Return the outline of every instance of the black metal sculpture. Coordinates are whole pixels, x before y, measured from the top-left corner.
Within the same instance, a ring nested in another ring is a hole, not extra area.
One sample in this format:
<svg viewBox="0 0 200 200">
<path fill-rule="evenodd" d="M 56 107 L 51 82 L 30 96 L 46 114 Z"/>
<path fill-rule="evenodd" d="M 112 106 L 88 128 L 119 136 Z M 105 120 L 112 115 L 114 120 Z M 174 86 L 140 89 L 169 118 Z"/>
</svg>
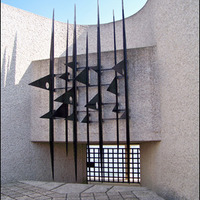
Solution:
<svg viewBox="0 0 200 200">
<path fill-rule="evenodd" d="M 74 11 L 74 27 L 73 44 L 73 112 L 74 116 L 73 125 L 73 139 L 74 155 L 75 173 L 75 178 L 77 182 L 77 85 L 76 81 L 77 67 L 77 49 L 76 32 L 76 6 L 75 4 Z"/>
<path fill-rule="evenodd" d="M 99 146 L 100 150 L 101 168 L 101 172 L 103 175 L 103 128 L 102 111 L 102 101 L 101 78 L 101 47 L 100 30 L 100 25 L 99 8 L 99 0 L 98 0 L 97 17 L 97 58 L 98 76 L 98 111 L 99 129 Z"/>
<path fill-rule="evenodd" d="M 127 153 L 128 151 L 127 155 L 128 175 L 128 183 L 130 183 L 130 150 L 130 135 L 129 118 L 129 105 L 128 88 L 128 79 L 127 62 L 127 56 L 126 39 L 125 23 L 124 12 L 124 4 L 123 0 L 122 1 L 122 13 L 123 31 L 123 44 L 124 62 L 124 73 L 125 91 L 125 107 L 126 125 L 126 141 Z"/>
<path fill-rule="evenodd" d="M 118 93 L 118 88 L 117 71 L 115 71 L 115 77 L 114 81 L 115 85 L 115 90 L 116 104 L 114 110 L 115 108 L 116 116 L 116 127 L 117 143 L 117 152 L 118 174 L 118 182 L 119 180 L 119 110 Z M 114 43 L 114 62 L 116 67 L 117 63 L 117 59 L 116 46 L 116 38 L 115 23 L 115 19 L 114 10 L 113 12 L 113 27 Z"/>
<path fill-rule="evenodd" d="M 68 46 L 69 30 L 69 22 L 67 22 L 67 33 L 66 48 L 66 67 L 65 76 L 66 74 L 65 79 L 65 92 L 67 92 L 68 84 L 68 75 L 69 77 L 68 68 Z M 65 121 L 65 134 L 66 150 L 66 155 L 68 155 L 68 118 L 67 120 L 68 114 L 68 104 L 66 104 L 66 108 L 65 110 L 67 118 L 66 116 Z M 62 78 L 62 77 L 63 76 L 59 77 Z"/>
<path fill-rule="evenodd" d="M 50 54 L 50 65 L 49 72 L 50 74 L 40 79 L 29 84 L 30 85 L 38 87 L 44 89 L 48 89 L 49 91 L 49 112 L 41 117 L 42 118 L 48 118 L 49 120 L 49 138 L 50 150 L 51 160 L 52 176 L 53 180 L 54 178 L 54 111 L 54 76 L 55 78 L 54 71 L 54 12 L 53 10 L 52 27 L 51 41 Z"/>
<path fill-rule="evenodd" d="M 50 60 L 50 74 L 29 84 L 49 91 L 49 112 L 42 116 L 41 118 L 45 118 L 49 119 L 49 139 L 51 160 L 52 176 L 54 180 L 54 119 L 61 118 L 65 119 L 65 131 L 66 155 L 68 155 L 68 124 L 71 120 L 73 124 L 73 149 L 74 155 L 75 179 L 77 182 L 77 175 L 78 169 L 77 158 L 78 154 L 77 149 L 78 142 L 77 133 L 78 129 L 77 125 L 78 121 L 78 113 L 83 111 L 77 110 L 78 102 L 77 96 L 78 88 L 86 87 L 86 111 L 85 109 L 86 114 L 81 122 L 87 124 L 87 146 L 88 156 L 90 153 L 90 123 L 96 121 L 90 121 L 90 112 L 98 112 L 99 149 L 99 154 L 100 172 L 102 176 L 101 181 L 103 181 L 104 173 L 104 166 L 103 131 L 103 122 L 106 120 L 116 120 L 116 136 L 118 153 L 119 155 L 119 147 L 120 143 L 119 136 L 119 119 L 126 119 L 126 140 L 127 156 L 128 182 L 130 182 L 130 154 L 129 156 L 130 147 L 129 112 L 128 89 L 127 55 L 126 44 L 126 38 L 124 14 L 124 5 L 122 0 L 122 12 L 123 34 L 123 52 L 124 58 L 121 62 L 117 63 L 116 41 L 115 18 L 113 11 L 113 24 L 114 46 L 114 67 L 110 69 L 101 67 L 101 48 L 100 25 L 99 1 L 97 0 L 97 66 L 89 66 L 88 57 L 88 33 L 86 37 L 86 67 L 77 67 L 77 49 L 76 26 L 76 6 L 74 6 L 74 23 L 73 46 L 73 62 L 68 62 L 68 51 L 69 29 L 69 23 L 67 22 L 66 54 L 65 73 L 58 77 L 65 80 L 65 87 L 61 88 L 54 88 L 54 76 L 55 78 L 54 69 L 54 12 L 53 12 L 51 41 Z M 119 109 L 118 77 L 123 77 L 125 85 L 125 109 Z M 115 102 L 102 102 L 102 86 L 109 86 L 106 91 L 113 93 L 115 96 Z M 110 84 L 104 83 L 102 85 L 102 72 L 110 71 L 111 70 L 115 71 L 114 79 Z M 112 111 L 116 114 L 115 118 L 103 118 L 102 114 L 105 105 L 115 105 Z M 62 103 L 58 109 L 54 110 L 54 92 L 59 89 L 65 89 L 65 93 L 55 99 L 55 101 Z M 97 84 L 91 85 L 89 83 L 89 70 L 94 70 L 97 74 Z M 98 93 L 89 101 L 89 87 L 97 87 Z M 72 70 L 72 78 L 69 78 L 69 66 Z M 73 106 L 73 112 L 69 114 L 69 106 Z M 72 86 L 69 87 L 68 82 L 72 80 Z M 120 118 L 119 116 L 119 112 L 123 112 Z M 88 158 L 90 164 L 90 156 Z"/>
</svg>

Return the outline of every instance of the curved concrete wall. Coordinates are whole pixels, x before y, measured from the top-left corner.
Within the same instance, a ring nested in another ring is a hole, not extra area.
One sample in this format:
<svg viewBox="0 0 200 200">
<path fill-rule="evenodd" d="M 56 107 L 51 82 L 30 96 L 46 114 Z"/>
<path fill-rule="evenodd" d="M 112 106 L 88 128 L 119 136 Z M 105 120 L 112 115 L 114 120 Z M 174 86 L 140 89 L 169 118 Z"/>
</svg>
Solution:
<svg viewBox="0 0 200 200">
<path fill-rule="evenodd" d="M 142 184 L 154 190 L 167 199 L 198 199 L 199 180 L 198 177 L 198 150 L 199 146 L 198 127 L 198 19 L 198 0 L 172 1 L 149 0 L 142 10 L 126 20 L 126 27 L 128 48 L 146 47 L 156 45 L 156 56 L 157 68 L 156 72 L 159 77 L 159 87 L 161 118 L 161 127 L 162 141 L 158 143 L 145 143 L 141 144 L 141 150 Z M 44 144 L 36 144 L 30 142 L 30 126 L 31 128 L 30 109 L 31 96 L 29 93 L 30 87 L 27 85 L 30 81 L 30 74 L 31 62 L 34 60 L 49 59 L 49 54 L 50 40 L 51 20 L 2 4 L 2 35 L 1 48 L 2 52 L 1 56 L 2 84 L 2 141 L 2 181 L 6 182 L 24 179 L 43 180 L 49 180 L 50 168 L 46 159 L 48 156 L 48 146 Z M 89 34 L 90 39 L 89 44 L 90 53 L 96 53 L 96 26 L 78 26 L 78 54 L 84 54 L 85 44 L 85 36 L 87 30 Z M 64 56 L 65 49 L 66 27 L 65 23 L 55 22 L 55 54 L 57 57 Z M 112 23 L 101 25 L 102 51 L 112 51 Z M 121 22 L 116 22 L 117 34 L 117 48 L 122 49 L 121 33 Z M 70 46 L 72 43 L 72 35 L 73 25 L 70 25 Z M 58 146 L 57 152 L 60 152 L 63 147 Z"/>
<path fill-rule="evenodd" d="M 154 35 L 156 39 L 157 53 L 158 71 L 160 79 L 161 119 L 161 128 L 162 142 L 155 144 L 150 143 L 141 145 L 142 159 L 142 184 L 147 186 L 158 192 L 167 199 L 199 199 L 198 163 L 199 159 L 198 149 L 199 147 L 198 121 L 198 86 L 199 80 L 198 76 L 199 72 L 198 61 L 198 45 L 199 41 L 198 28 L 198 8 L 199 1 L 196 0 L 192 1 L 187 0 L 169 1 L 149 0 L 151 6 Z"/>
</svg>

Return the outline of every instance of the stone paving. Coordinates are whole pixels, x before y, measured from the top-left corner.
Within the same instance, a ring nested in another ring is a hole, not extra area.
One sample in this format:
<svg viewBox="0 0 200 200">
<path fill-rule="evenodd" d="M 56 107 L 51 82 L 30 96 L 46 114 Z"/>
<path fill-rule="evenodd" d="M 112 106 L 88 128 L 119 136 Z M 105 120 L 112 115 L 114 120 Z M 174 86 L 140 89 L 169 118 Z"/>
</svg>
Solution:
<svg viewBox="0 0 200 200">
<path fill-rule="evenodd" d="M 1 200 L 32 200 L 30 199 L 39 200 L 165 200 L 160 197 L 155 193 L 148 189 L 144 187 L 128 185 L 124 186 L 119 185 L 93 184 L 75 184 L 63 183 L 51 182 L 29 181 L 22 181 L 14 183 L 6 184 L 1 186 Z"/>
</svg>

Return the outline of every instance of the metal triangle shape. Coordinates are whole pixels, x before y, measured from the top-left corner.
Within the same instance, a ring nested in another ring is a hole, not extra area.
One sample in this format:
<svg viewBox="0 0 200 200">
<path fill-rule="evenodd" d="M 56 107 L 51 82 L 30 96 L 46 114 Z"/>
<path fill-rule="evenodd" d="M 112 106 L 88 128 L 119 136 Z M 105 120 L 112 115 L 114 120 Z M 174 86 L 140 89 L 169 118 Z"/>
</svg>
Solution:
<svg viewBox="0 0 200 200">
<path fill-rule="evenodd" d="M 54 112 L 56 111 L 53 111 L 53 115 L 49 110 L 49 112 L 40 117 L 41 118 L 49 119 L 53 118 Z"/>
<path fill-rule="evenodd" d="M 50 90 L 51 82 L 51 75 L 48 75 L 31 83 L 29 85 L 37 87 L 48 90 Z M 48 86 L 47 84 L 48 82 Z"/>
<path fill-rule="evenodd" d="M 73 104 L 74 90 L 74 88 L 71 89 L 56 99 L 55 100 L 55 101 L 60 102 L 67 104 Z"/>
<path fill-rule="evenodd" d="M 117 72 L 122 75 L 125 75 L 123 74 L 124 66 L 124 60 L 123 60 L 120 62 L 111 69 L 113 69 Z"/>
<path fill-rule="evenodd" d="M 66 104 L 62 104 L 55 112 L 53 115 L 55 117 L 63 118 L 67 118 L 68 116 L 68 105 Z"/>
<path fill-rule="evenodd" d="M 67 62 L 67 66 L 73 69 L 74 67 L 74 63 L 73 62 L 69 62 L 68 64 Z"/>
<path fill-rule="evenodd" d="M 67 120 L 74 121 L 74 113 L 73 113 L 67 117 Z M 77 122 L 77 119 L 76 120 Z"/>
<path fill-rule="evenodd" d="M 88 117 L 87 114 L 81 122 L 82 123 L 89 123 L 88 119 L 87 121 Z"/>
<path fill-rule="evenodd" d="M 85 68 L 80 74 L 79 72 L 79 74 L 76 78 L 76 80 L 84 84 L 87 84 L 87 79 L 86 81 L 87 72 Z"/>
<path fill-rule="evenodd" d="M 91 66 L 93 67 L 89 67 L 96 72 L 97 74 L 99 70 L 98 71 L 98 66 Z"/>
<path fill-rule="evenodd" d="M 59 78 L 66 80 L 68 80 L 69 73 L 66 73 L 62 74 Z"/>
<path fill-rule="evenodd" d="M 97 110 L 97 105 L 96 104 L 98 101 L 98 95 L 99 94 L 95 95 L 85 107 L 86 107 Z"/>
<path fill-rule="evenodd" d="M 118 108 L 117 104 L 116 104 L 112 111 L 113 112 L 119 112 L 118 109 Z"/>
<path fill-rule="evenodd" d="M 107 90 L 108 91 L 114 94 L 117 94 L 117 88 L 116 81 L 116 77 L 115 77 L 109 86 Z"/>
<path fill-rule="evenodd" d="M 126 111 L 121 115 L 120 119 L 126 119 Z"/>
</svg>

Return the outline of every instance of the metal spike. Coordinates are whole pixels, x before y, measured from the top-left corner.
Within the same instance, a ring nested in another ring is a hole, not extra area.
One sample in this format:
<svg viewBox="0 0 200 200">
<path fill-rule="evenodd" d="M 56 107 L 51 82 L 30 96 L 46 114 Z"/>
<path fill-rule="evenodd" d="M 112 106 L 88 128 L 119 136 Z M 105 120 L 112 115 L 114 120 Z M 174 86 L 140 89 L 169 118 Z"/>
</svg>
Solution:
<svg viewBox="0 0 200 200">
<path fill-rule="evenodd" d="M 50 74 L 51 78 L 49 94 L 49 103 L 50 113 L 53 114 L 54 110 L 54 9 L 53 11 L 52 28 L 51 46 L 50 55 Z M 52 175 L 53 181 L 54 179 L 54 122 L 53 118 L 50 118 L 49 121 L 49 137 L 50 151 L 51 159 Z"/>
<path fill-rule="evenodd" d="M 128 89 L 128 79 L 127 62 L 127 56 L 126 39 L 125 23 L 124 12 L 124 4 L 123 0 L 122 1 L 122 14 L 123 32 L 123 44 L 124 62 L 124 72 L 125 90 L 125 103 L 126 121 L 126 140 L 127 152 L 128 152 L 127 156 L 128 174 L 128 183 L 130 183 L 130 135 L 129 118 L 129 110 Z"/>
<path fill-rule="evenodd" d="M 68 84 L 68 75 L 69 77 L 68 68 L 68 47 L 69 31 L 69 21 L 67 21 L 67 31 L 66 46 L 66 69 L 65 74 L 63 74 L 63 79 L 65 76 L 65 93 L 67 92 Z M 68 142 L 68 120 L 66 117 L 65 124 L 65 140 L 66 152 L 67 157 L 68 155 L 68 145 L 69 147 Z M 68 105 L 66 105 L 66 116 L 68 116 Z M 62 77 L 62 76 L 60 77 L 61 79 Z"/>
<path fill-rule="evenodd" d="M 88 88 L 89 84 L 89 69 L 88 64 L 89 66 L 88 61 L 88 51 L 89 51 L 88 47 L 89 49 L 88 45 L 89 47 L 88 42 L 88 34 L 87 32 L 86 41 L 86 104 L 90 103 L 89 102 L 89 86 Z M 86 119 L 84 118 L 82 122 L 84 123 L 85 119 L 87 123 L 87 143 L 88 157 L 90 163 L 90 137 L 89 122 L 90 124 L 89 119 L 89 109 L 90 108 L 86 107 Z"/>
<path fill-rule="evenodd" d="M 77 93 L 77 87 L 75 77 L 76 79 L 77 65 L 77 55 L 76 32 L 76 4 L 74 7 L 74 29 L 73 46 L 73 66 L 74 64 L 73 73 L 73 86 L 74 90 L 73 109 L 74 118 L 73 123 L 73 139 L 74 155 L 75 173 L 75 179 L 77 182 L 77 119 L 77 96 L 76 91 Z"/>
<path fill-rule="evenodd" d="M 48 75 L 31 83 L 29 85 L 37 87 L 48 90 L 50 90 L 51 86 L 50 87 L 51 83 L 51 75 Z M 48 86 L 47 84 L 48 82 Z"/>
<path fill-rule="evenodd" d="M 116 112 L 116 130 L 117 146 L 117 153 L 118 167 L 117 165 L 118 169 L 119 169 L 119 117 L 118 100 L 118 87 L 117 76 L 117 72 L 121 74 L 123 73 L 121 68 L 116 67 L 115 73 L 115 84 L 116 92 L 115 90 L 116 98 L 116 104 L 113 110 L 113 112 Z M 115 66 L 117 65 L 117 61 L 116 44 L 116 37 L 115 24 L 115 20 L 114 9 L 113 11 L 113 27 L 114 43 L 114 60 Z M 118 182 L 119 180 L 119 170 L 118 171 Z"/>
<path fill-rule="evenodd" d="M 117 89 L 116 76 L 111 83 L 107 90 L 108 91 L 116 95 L 117 95 Z"/>
<path fill-rule="evenodd" d="M 102 104 L 101 87 L 101 48 L 100 31 L 100 25 L 99 8 L 99 0 L 97 3 L 97 10 L 98 14 L 97 19 L 97 57 L 98 75 L 98 111 L 99 129 L 99 141 L 100 155 L 101 169 L 102 177 L 104 176 L 103 165 L 103 128 L 102 111 Z"/>
</svg>

